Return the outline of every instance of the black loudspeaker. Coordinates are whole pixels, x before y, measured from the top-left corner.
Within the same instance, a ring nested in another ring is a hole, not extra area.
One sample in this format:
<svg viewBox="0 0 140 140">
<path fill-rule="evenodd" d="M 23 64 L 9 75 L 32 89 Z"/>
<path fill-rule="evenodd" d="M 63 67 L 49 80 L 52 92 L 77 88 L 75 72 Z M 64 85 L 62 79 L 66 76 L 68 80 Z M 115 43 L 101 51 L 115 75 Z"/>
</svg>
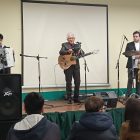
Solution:
<svg viewBox="0 0 140 140">
<path fill-rule="evenodd" d="M 12 121 L 21 119 L 22 115 L 22 104 L 21 81 L 21 75 L 19 74 L 3 74 L 5 75 L 0 75 L 0 122 L 5 121 Z"/>
<path fill-rule="evenodd" d="M 7 134 L 11 126 L 15 124 L 17 121 L 6 121 L 2 122 L 1 120 L 0 125 L 0 140 L 6 140 Z"/>
<path fill-rule="evenodd" d="M 109 91 L 111 92 L 97 92 L 93 93 L 93 96 L 96 96 L 103 99 L 106 107 L 109 108 L 114 108 L 118 105 L 117 104 L 118 99 L 116 93 L 113 91 Z"/>
</svg>

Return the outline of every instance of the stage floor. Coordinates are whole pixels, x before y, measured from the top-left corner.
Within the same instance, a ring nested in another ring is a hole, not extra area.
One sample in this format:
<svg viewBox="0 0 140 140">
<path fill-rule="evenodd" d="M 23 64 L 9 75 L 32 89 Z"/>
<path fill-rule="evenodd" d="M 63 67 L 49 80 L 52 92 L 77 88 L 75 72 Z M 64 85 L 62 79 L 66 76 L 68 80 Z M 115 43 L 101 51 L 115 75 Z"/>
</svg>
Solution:
<svg viewBox="0 0 140 140">
<path fill-rule="evenodd" d="M 63 112 L 72 111 L 76 111 L 85 110 L 84 106 L 84 102 L 79 104 L 78 103 L 68 104 L 67 101 L 63 100 L 59 100 L 55 101 L 45 101 L 44 108 L 44 113 L 50 112 L 48 113 L 53 112 Z M 121 102 L 117 102 L 117 107 L 115 108 L 124 108 L 124 106 Z M 23 114 L 25 113 L 23 109 Z"/>
<path fill-rule="evenodd" d="M 63 100 L 59 100 L 55 101 L 45 101 L 44 108 L 44 113 L 50 112 L 48 113 L 53 112 L 59 112 L 74 111 L 85 110 L 84 106 L 84 102 L 79 104 L 79 103 L 68 104 L 67 101 Z M 121 102 L 117 102 L 117 104 L 116 108 L 124 108 L 124 106 Z M 23 114 L 25 114 L 25 112 L 23 109 Z"/>
</svg>

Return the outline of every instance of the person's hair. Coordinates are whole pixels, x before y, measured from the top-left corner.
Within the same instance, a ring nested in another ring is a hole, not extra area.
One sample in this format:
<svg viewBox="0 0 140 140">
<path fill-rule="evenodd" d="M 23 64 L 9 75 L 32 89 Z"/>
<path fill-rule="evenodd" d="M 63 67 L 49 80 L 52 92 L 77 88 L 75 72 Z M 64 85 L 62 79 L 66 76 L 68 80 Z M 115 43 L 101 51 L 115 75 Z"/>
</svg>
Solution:
<svg viewBox="0 0 140 140">
<path fill-rule="evenodd" d="M 140 37 L 140 32 L 139 31 L 135 31 L 134 30 L 133 35 L 138 34 L 139 34 Z"/>
<path fill-rule="evenodd" d="M 0 34 L 0 39 L 3 40 L 3 36 L 4 35 Z"/>
<path fill-rule="evenodd" d="M 41 114 L 42 109 L 44 104 L 44 100 L 42 96 L 38 93 L 34 92 L 29 93 L 25 98 L 24 101 L 25 109 L 26 113 L 30 115 L 31 114 Z"/>
<path fill-rule="evenodd" d="M 99 98 L 95 96 L 90 96 L 92 97 L 88 97 L 85 102 L 85 108 L 86 112 L 97 112 L 101 109 L 103 108 L 104 103 L 103 99 Z"/>
<path fill-rule="evenodd" d="M 129 120 L 129 126 L 130 130 L 135 131 L 140 131 L 140 100 L 136 98 L 129 98 L 126 103 L 125 108 L 125 121 L 128 120 Z"/>
<path fill-rule="evenodd" d="M 75 39 L 75 37 L 74 33 L 69 32 L 68 34 L 67 32 L 67 39 L 71 37 L 74 37 Z"/>
</svg>

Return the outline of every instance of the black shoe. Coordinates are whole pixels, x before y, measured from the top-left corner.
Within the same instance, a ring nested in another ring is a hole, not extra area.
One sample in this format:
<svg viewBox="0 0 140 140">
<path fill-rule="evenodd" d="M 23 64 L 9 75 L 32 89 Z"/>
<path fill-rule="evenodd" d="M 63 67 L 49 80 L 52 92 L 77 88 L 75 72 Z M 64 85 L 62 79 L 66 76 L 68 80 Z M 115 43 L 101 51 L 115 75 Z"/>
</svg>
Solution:
<svg viewBox="0 0 140 140">
<path fill-rule="evenodd" d="M 72 104 L 72 99 L 68 99 L 68 104 Z"/>
<path fill-rule="evenodd" d="M 78 99 L 74 99 L 74 103 L 80 103 L 82 102 Z"/>
</svg>

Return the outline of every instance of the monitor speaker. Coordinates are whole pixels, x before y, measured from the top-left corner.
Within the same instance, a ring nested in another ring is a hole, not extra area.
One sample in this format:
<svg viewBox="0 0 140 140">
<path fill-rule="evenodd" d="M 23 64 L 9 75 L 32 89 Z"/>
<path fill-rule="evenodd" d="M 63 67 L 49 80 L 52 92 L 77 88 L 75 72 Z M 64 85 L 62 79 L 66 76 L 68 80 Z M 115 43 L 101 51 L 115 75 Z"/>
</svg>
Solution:
<svg viewBox="0 0 140 140">
<path fill-rule="evenodd" d="M 113 91 L 109 91 L 111 92 L 95 92 L 94 91 L 93 96 L 96 96 L 103 99 L 106 107 L 109 108 L 114 108 L 118 105 L 117 104 L 118 99 L 116 93 Z"/>
<path fill-rule="evenodd" d="M 4 74 L 2 75 L 1 73 L 0 78 L 0 121 L 12 121 L 21 119 L 22 115 L 22 104 L 21 87 L 21 75 L 19 74 Z"/>
</svg>

